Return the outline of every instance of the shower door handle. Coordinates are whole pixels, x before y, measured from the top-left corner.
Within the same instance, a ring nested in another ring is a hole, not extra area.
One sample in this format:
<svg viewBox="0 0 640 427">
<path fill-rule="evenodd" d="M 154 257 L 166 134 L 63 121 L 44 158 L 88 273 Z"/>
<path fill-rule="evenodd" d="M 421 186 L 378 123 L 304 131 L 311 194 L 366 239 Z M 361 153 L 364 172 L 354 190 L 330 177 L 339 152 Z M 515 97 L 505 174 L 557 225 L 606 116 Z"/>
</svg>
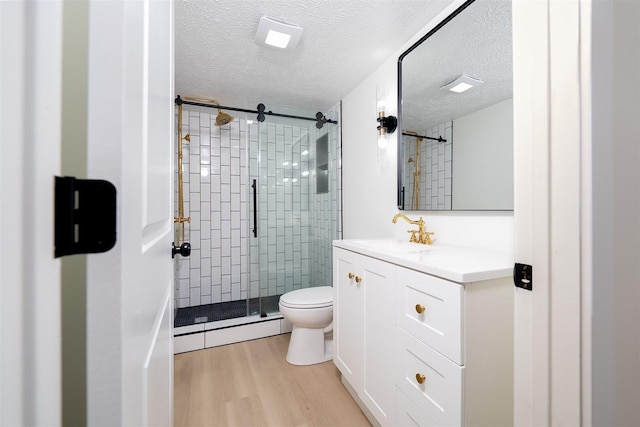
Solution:
<svg viewBox="0 0 640 427">
<path fill-rule="evenodd" d="M 254 237 L 257 237 L 257 228 L 258 230 L 257 221 L 257 188 L 256 179 L 253 179 L 252 187 L 253 191 L 253 218 L 254 226 L 252 232 L 253 230 Z"/>
</svg>

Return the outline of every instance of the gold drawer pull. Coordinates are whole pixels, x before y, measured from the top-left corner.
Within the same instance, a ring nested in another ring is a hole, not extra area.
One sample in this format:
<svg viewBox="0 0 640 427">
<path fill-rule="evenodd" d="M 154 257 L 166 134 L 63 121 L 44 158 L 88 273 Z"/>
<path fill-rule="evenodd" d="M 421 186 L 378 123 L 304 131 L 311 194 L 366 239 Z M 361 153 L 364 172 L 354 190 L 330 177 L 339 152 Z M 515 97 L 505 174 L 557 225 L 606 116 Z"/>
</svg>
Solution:
<svg viewBox="0 0 640 427">
<path fill-rule="evenodd" d="M 351 279 L 352 279 L 356 276 L 352 273 L 350 271 L 348 274 L 348 278 Z"/>
<path fill-rule="evenodd" d="M 416 304 L 415 308 L 416 312 L 420 314 L 424 313 L 424 312 L 426 308 L 424 305 L 420 304 Z"/>
<path fill-rule="evenodd" d="M 419 384 L 423 384 L 426 379 L 426 376 L 424 374 L 418 373 L 416 375 L 416 380 Z"/>
</svg>

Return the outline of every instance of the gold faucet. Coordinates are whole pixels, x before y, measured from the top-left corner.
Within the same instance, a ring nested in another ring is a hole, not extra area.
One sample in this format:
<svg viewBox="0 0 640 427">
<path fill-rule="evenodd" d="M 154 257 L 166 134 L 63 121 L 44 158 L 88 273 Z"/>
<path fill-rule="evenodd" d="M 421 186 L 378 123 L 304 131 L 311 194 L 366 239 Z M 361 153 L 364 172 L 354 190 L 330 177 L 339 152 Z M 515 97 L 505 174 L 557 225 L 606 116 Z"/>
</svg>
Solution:
<svg viewBox="0 0 640 427">
<path fill-rule="evenodd" d="M 407 232 L 411 234 L 410 242 L 425 244 L 430 245 L 432 244 L 431 234 L 432 236 L 435 232 L 429 232 L 424 230 L 424 221 L 421 217 L 416 221 L 409 219 L 405 214 L 399 213 L 393 217 L 392 222 L 395 224 L 400 217 L 410 224 L 418 226 L 418 230 L 408 230 Z"/>
</svg>

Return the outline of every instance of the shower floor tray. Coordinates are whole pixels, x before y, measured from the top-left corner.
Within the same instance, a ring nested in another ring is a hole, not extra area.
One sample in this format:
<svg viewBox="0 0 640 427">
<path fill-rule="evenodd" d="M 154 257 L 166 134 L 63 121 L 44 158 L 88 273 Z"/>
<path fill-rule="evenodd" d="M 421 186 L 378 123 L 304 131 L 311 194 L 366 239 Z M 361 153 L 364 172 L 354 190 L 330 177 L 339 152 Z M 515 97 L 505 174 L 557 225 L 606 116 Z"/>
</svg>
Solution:
<svg viewBox="0 0 640 427">
<path fill-rule="evenodd" d="M 280 294 L 274 296 L 262 297 L 262 308 L 260 302 L 260 298 L 254 298 L 247 300 L 243 300 L 217 303 L 181 308 L 178 309 L 174 320 L 174 327 L 179 327 L 188 326 L 200 323 L 204 323 L 237 318 L 255 315 L 259 314 L 263 317 L 279 312 L 278 305 Z"/>
</svg>

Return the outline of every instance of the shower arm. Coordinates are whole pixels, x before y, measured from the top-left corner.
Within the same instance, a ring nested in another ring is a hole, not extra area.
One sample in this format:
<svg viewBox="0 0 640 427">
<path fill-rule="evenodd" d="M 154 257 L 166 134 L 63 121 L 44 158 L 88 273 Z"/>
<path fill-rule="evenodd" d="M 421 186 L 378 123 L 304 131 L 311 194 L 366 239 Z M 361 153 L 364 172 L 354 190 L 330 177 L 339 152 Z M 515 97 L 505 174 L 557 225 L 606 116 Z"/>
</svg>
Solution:
<svg viewBox="0 0 640 427">
<path fill-rule="evenodd" d="M 185 241 L 185 223 L 190 223 L 190 217 L 184 217 L 184 204 L 183 181 L 183 157 L 182 142 L 183 138 L 182 133 L 182 105 L 178 103 L 178 115 L 177 150 L 178 154 L 177 159 L 178 185 L 178 216 L 174 218 L 174 223 L 178 224 L 176 231 L 176 240 L 178 247 Z"/>
</svg>

